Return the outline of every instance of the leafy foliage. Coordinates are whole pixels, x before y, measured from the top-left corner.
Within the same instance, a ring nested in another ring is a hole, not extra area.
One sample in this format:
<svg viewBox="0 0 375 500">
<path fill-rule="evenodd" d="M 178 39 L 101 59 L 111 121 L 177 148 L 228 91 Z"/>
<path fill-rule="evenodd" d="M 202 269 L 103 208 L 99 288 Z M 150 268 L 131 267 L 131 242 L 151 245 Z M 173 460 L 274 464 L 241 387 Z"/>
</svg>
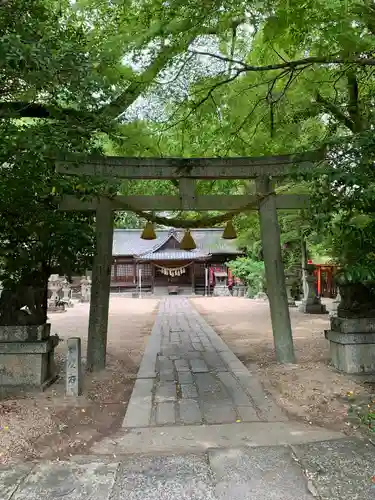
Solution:
<svg viewBox="0 0 375 500">
<path fill-rule="evenodd" d="M 374 212 L 374 175 L 375 145 L 372 132 L 368 131 L 353 136 L 331 148 L 328 166 L 324 166 L 320 171 L 321 175 L 314 180 L 312 193 L 314 198 L 314 216 L 313 220 L 317 231 L 324 231 L 326 238 L 326 245 L 335 261 L 342 269 L 337 277 L 340 282 L 373 282 L 375 278 L 373 270 L 374 266 L 375 225 Z"/>
<path fill-rule="evenodd" d="M 76 152 L 88 153 L 112 150 L 116 155 L 119 147 L 126 147 L 128 154 L 156 153 L 154 139 L 131 145 L 130 137 L 143 129 L 145 138 L 150 137 L 150 129 L 137 122 L 124 126 L 113 120 L 128 110 L 139 96 L 151 86 L 157 75 L 197 37 L 205 31 L 219 34 L 232 25 L 233 12 L 218 13 L 214 4 L 181 6 L 149 2 L 139 7 L 123 2 L 110 3 L 91 0 L 72 3 L 67 0 L 10 0 L 1 4 L 0 32 L 1 94 L 0 108 L 2 148 L 0 162 L 2 173 L 1 186 L 1 215 L 0 219 L 2 270 L 5 281 L 12 286 L 31 278 L 38 271 L 43 282 L 53 270 L 69 274 L 90 265 L 93 249 L 93 230 L 91 217 L 81 214 L 62 214 L 57 209 L 57 197 L 67 193 L 85 197 L 103 193 L 112 196 L 119 186 L 108 186 L 94 179 L 64 179 L 54 173 L 54 158 L 60 154 Z M 138 183 L 124 183 L 120 188 L 120 193 L 128 194 L 152 192 L 169 193 L 177 187 L 163 183 L 142 181 Z M 139 224 L 139 220 L 133 215 L 117 218 L 117 225 Z"/>
<path fill-rule="evenodd" d="M 228 266 L 236 277 L 237 277 L 247 285 L 248 289 L 247 293 L 249 297 L 252 297 L 258 293 L 258 292 L 265 291 L 265 274 L 264 265 L 262 261 L 258 261 L 254 260 L 249 257 L 238 257 L 237 259 L 232 261 L 228 262 Z"/>
<path fill-rule="evenodd" d="M 77 213 L 69 214 L 58 211 L 55 196 L 65 192 L 76 193 L 76 180 L 66 180 L 55 173 L 54 159 L 61 153 L 97 151 L 94 134 L 101 125 L 100 120 L 88 119 L 87 110 L 97 107 L 99 91 L 101 99 L 107 99 L 112 93 L 111 86 L 97 70 L 92 53 L 88 52 L 90 43 L 77 19 L 67 17 L 68 10 L 60 11 L 58 2 L 37 0 L 33 2 L 15 0 L 2 6 L 0 48 L 2 91 L 4 102 L 27 102 L 32 104 L 35 100 L 46 104 L 51 113 L 57 113 L 54 120 L 24 118 L 20 120 L 4 119 L 0 120 L 0 135 L 2 142 L 0 157 L 1 180 L 0 185 L 0 251 L 2 266 L 1 277 L 6 287 L 13 288 L 26 283 L 43 287 L 52 271 L 70 275 L 90 266 L 93 253 L 93 221 L 91 216 Z M 95 181 L 85 187 L 97 193 L 103 188 L 102 184 Z M 64 118 L 57 111 L 65 108 L 77 111 L 84 111 L 80 114 L 72 113 Z M 61 2 L 60 7 L 68 5 Z"/>
<path fill-rule="evenodd" d="M 309 227 L 308 242 L 326 250 L 339 263 L 347 268 L 354 264 L 360 240 L 361 256 L 355 261 L 365 269 L 370 268 L 373 243 L 373 145 L 372 140 L 374 83 L 371 71 L 375 25 L 375 12 L 371 2 L 309 1 L 285 0 L 246 2 L 235 0 L 225 4 L 215 1 L 164 2 L 149 0 L 141 3 L 77 0 L 74 4 L 66 0 L 10 0 L 2 3 L 0 22 L 0 100 L 1 135 L 4 146 L 1 158 L 3 176 L 0 189 L 3 195 L 2 208 L 3 254 L 11 276 L 15 276 L 14 268 L 25 269 L 25 247 L 37 267 L 43 259 L 51 269 L 74 269 L 86 265 L 92 254 L 92 219 L 81 214 L 70 215 L 58 213 L 51 191 L 89 196 L 99 194 L 177 194 L 176 183 L 155 180 L 130 182 L 110 186 L 88 179 L 62 179 L 53 172 L 53 157 L 60 152 L 101 152 L 131 156 L 208 156 L 277 154 L 326 147 L 332 151 L 330 161 L 316 176 L 288 185 L 283 180 L 277 188 L 289 192 L 306 190 L 314 196 L 314 220 L 305 213 L 279 213 L 286 269 L 300 263 L 300 231 Z M 246 248 L 254 263 L 262 256 L 257 213 L 246 212 L 236 217 L 240 245 Z M 198 182 L 197 189 L 199 194 L 254 194 L 255 186 L 249 181 Z M 115 220 L 119 227 L 139 226 L 143 223 L 136 214 L 124 213 Z M 167 223 L 170 216 L 181 218 L 181 214 L 160 214 L 159 223 Z M 27 204 L 27 215 L 16 218 L 22 203 Z M 150 119 L 148 101 L 156 102 L 156 111 Z M 183 218 L 197 223 L 196 214 L 186 213 Z M 221 221 L 214 212 L 208 220 Z"/>
<path fill-rule="evenodd" d="M 1 172 L 0 193 L 0 224 L 1 244 L 0 249 L 3 265 L 3 280 L 8 286 L 7 277 L 14 285 L 25 279 L 25 275 L 39 270 L 44 280 L 53 272 L 70 275 L 90 266 L 93 252 L 93 229 L 90 216 L 77 213 L 69 215 L 57 210 L 55 199 L 51 194 L 53 188 L 67 182 L 54 175 L 54 162 L 50 159 L 67 144 L 67 137 L 62 142 L 61 131 L 58 126 L 49 124 L 24 126 L 2 123 L 0 130 L 3 140 L 0 155 Z"/>
</svg>

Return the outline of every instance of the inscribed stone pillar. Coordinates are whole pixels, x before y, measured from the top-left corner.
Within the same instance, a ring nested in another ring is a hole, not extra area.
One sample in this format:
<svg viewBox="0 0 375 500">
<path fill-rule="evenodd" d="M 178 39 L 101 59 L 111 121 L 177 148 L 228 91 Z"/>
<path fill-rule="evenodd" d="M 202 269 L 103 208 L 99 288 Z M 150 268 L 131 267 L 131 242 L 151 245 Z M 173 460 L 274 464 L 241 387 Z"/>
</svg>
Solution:
<svg viewBox="0 0 375 500">
<path fill-rule="evenodd" d="M 295 359 L 291 325 L 288 304 L 280 240 L 280 231 L 278 221 L 276 205 L 276 198 L 274 193 L 269 194 L 271 191 L 270 180 L 266 177 L 256 179 L 257 192 L 259 195 L 268 194 L 265 198 L 260 201 L 259 212 L 263 254 L 267 284 L 267 290 L 270 306 L 272 324 L 275 348 L 277 361 L 284 363 L 294 363 Z"/>
<path fill-rule="evenodd" d="M 112 257 L 113 231 L 113 213 L 110 200 L 102 196 L 98 203 L 96 214 L 96 253 L 93 264 L 90 307 L 88 336 L 87 357 L 87 371 L 98 371 L 105 368 L 109 303 Z"/>
<path fill-rule="evenodd" d="M 67 342 L 68 351 L 66 361 L 66 395 L 71 396 L 78 396 L 82 394 L 82 384 L 81 361 L 81 338 L 69 338 Z"/>
</svg>

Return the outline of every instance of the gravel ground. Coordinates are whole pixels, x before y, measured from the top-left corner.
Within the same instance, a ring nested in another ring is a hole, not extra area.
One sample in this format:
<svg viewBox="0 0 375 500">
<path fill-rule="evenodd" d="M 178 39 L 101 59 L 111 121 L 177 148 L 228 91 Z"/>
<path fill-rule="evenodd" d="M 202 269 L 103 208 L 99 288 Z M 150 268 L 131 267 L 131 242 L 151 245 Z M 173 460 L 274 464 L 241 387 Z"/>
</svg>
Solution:
<svg viewBox="0 0 375 500">
<path fill-rule="evenodd" d="M 142 300 L 120 297 L 111 297 L 108 337 L 107 369 L 97 374 L 85 374 L 84 381 L 83 395 L 77 398 L 64 396 L 65 382 L 64 377 L 66 344 L 62 341 L 57 348 L 55 358 L 60 371 L 60 379 L 44 392 L 11 392 L 4 394 L 0 403 L 0 463 L 6 463 L 12 459 L 21 460 L 39 458 L 63 458 L 75 453 L 88 452 L 91 444 L 112 433 L 121 425 L 147 340 L 154 321 L 158 300 L 146 298 Z M 52 326 L 52 333 L 57 333 L 64 341 L 69 337 L 81 336 L 83 363 L 85 363 L 89 304 L 77 304 L 65 313 L 50 314 L 49 320 Z"/>
<path fill-rule="evenodd" d="M 290 310 L 297 364 L 288 366 L 276 364 L 268 302 L 230 297 L 206 298 L 195 298 L 191 301 L 209 324 L 213 326 L 227 344 L 248 368 L 257 372 L 261 379 L 265 390 L 270 393 L 280 406 L 284 408 L 291 417 L 351 434 L 356 430 L 346 420 L 349 405 L 347 393 L 351 391 L 360 399 L 369 397 L 368 387 L 361 379 L 338 372 L 329 366 L 329 343 L 324 337 L 324 330 L 329 328 L 329 315 L 309 315 L 301 313 L 292 308 Z"/>
</svg>

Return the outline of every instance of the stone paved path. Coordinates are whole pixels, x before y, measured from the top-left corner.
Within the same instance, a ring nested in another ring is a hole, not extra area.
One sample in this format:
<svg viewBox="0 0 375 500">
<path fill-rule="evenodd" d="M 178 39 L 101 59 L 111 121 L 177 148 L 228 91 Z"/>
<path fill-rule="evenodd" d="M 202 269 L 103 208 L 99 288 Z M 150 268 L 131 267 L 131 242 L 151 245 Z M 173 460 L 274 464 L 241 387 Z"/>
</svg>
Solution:
<svg viewBox="0 0 375 500">
<path fill-rule="evenodd" d="M 264 393 L 259 383 L 193 307 L 185 297 L 170 297 L 161 302 L 151 337 L 145 352 L 124 421 L 124 427 L 131 428 L 137 427 L 182 425 L 217 424 L 248 422 L 287 421 L 286 417 L 281 411 Z"/>
<path fill-rule="evenodd" d="M 0 500 L 57 500 L 63 498 L 74 500 L 235 500 L 358 500 L 371 500 L 375 495 L 372 480 L 375 449 L 370 442 L 347 438 L 337 433 L 288 420 L 264 393 L 258 381 L 225 345 L 214 331 L 193 308 L 186 298 L 169 298 L 161 303 L 157 318 L 145 352 L 122 429 L 117 433 L 92 446 L 88 455 L 61 462 L 57 461 L 0 466 Z"/>
</svg>

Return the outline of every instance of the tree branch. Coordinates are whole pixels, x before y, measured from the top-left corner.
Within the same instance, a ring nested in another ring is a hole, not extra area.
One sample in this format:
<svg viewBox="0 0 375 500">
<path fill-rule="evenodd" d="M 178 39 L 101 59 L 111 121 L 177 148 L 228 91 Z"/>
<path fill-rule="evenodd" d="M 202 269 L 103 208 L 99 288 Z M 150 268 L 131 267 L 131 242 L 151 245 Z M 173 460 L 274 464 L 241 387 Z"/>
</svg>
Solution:
<svg viewBox="0 0 375 500">
<path fill-rule="evenodd" d="M 185 116 L 169 125 L 161 130 L 164 132 L 187 120 L 196 110 L 212 97 L 214 91 L 218 88 L 224 85 L 233 81 L 238 77 L 241 72 L 239 69 L 234 75 L 218 82 L 210 88 L 205 96 L 201 98 L 198 102 L 194 103 L 192 107 L 189 111 Z"/>
<path fill-rule="evenodd" d="M 153 83 L 160 72 L 174 56 L 187 49 L 194 41 L 197 36 L 192 36 L 183 40 L 182 35 L 192 29 L 191 19 L 184 19 L 179 26 L 175 26 L 171 29 L 163 30 L 163 39 L 169 34 L 180 33 L 179 42 L 173 45 L 164 45 L 158 55 L 139 77 L 138 81 L 132 82 L 125 91 L 111 103 L 103 108 L 102 112 L 108 112 L 111 114 L 119 116 L 134 103 L 135 100 Z M 219 26 L 215 29 L 204 29 L 202 32 L 216 35 L 229 26 Z M 243 18 L 231 20 L 229 23 L 230 29 L 235 29 L 243 22 Z"/>
<path fill-rule="evenodd" d="M 316 102 L 319 104 L 336 118 L 340 122 L 348 128 L 353 132 L 355 132 L 355 124 L 350 117 L 345 114 L 340 108 L 325 98 L 317 91 L 315 98 Z"/>
<path fill-rule="evenodd" d="M 125 91 L 109 104 L 103 107 L 101 111 L 103 113 L 107 113 L 117 117 L 124 113 L 146 89 L 147 90 L 160 72 L 172 58 L 178 52 L 174 46 L 165 46 L 163 48 L 152 62 L 143 72 L 136 81 L 134 81 L 127 87 Z"/>
<path fill-rule="evenodd" d="M 81 118 L 88 117 L 90 113 L 72 108 L 62 108 L 54 106 L 22 101 L 9 102 L 5 101 L 0 102 L 0 119 L 9 118 L 18 118 L 22 117 L 31 118 L 45 118 L 62 120 L 70 117 L 77 118 Z"/>
<path fill-rule="evenodd" d="M 319 64 L 323 65 L 342 64 L 349 64 L 363 66 L 375 66 L 375 59 L 362 57 L 352 58 L 344 58 L 333 55 L 322 57 L 311 57 L 279 63 L 260 66 L 249 65 L 242 61 L 204 51 L 190 50 L 189 52 L 199 55 L 203 55 L 215 58 L 226 62 L 230 62 L 241 66 L 241 71 L 252 72 L 260 72 L 284 69 L 295 69 L 301 66 Z"/>
<path fill-rule="evenodd" d="M 112 118 L 116 118 L 125 112 L 134 102 L 152 83 L 160 71 L 165 67 L 168 62 L 176 53 L 176 47 L 164 47 L 153 61 L 139 77 L 138 80 L 131 83 L 122 94 L 109 104 L 104 106 L 99 110 L 98 114 L 109 114 Z M 9 118 L 20 118 L 24 117 L 35 118 L 46 118 L 62 120 L 69 117 L 82 118 L 94 113 L 85 112 L 70 108 L 61 108 L 54 106 L 46 105 L 39 103 L 22 102 L 0 102 L 0 119 Z"/>
<path fill-rule="evenodd" d="M 116 119 L 124 113 L 136 100 L 140 95 L 146 91 L 155 80 L 157 76 L 166 66 L 173 57 L 187 49 L 195 39 L 195 36 L 183 40 L 182 35 L 175 44 L 163 47 L 155 58 L 143 72 L 139 75 L 138 79 L 134 81 L 115 99 L 110 103 L 104 106 L 99 110 L 99 114 L 109 114 L 112 119 Z M 70 117 L 82 118 L 89 115 L 89 112 L 84 112 L 71 108 L 61 108 L 40 103 L 21 102 L 8 102 L 4 101 L 0 103 L 0 119 L 9 118 L 38 118 L 63 119 Z M 188 31 L 192 28 L 190 19 L 184 19 L 178 29 L 179 29 L 181 34 Z M 228 26 L 228 25 L 205 31 L 217 34 Z M 229 25 L 232 28 L 240 24 L 243 20 L 239 19 L 230 21 Z M 178 31 L 176 26 L 175 26 L 173 31 Z"/>
</svg>

